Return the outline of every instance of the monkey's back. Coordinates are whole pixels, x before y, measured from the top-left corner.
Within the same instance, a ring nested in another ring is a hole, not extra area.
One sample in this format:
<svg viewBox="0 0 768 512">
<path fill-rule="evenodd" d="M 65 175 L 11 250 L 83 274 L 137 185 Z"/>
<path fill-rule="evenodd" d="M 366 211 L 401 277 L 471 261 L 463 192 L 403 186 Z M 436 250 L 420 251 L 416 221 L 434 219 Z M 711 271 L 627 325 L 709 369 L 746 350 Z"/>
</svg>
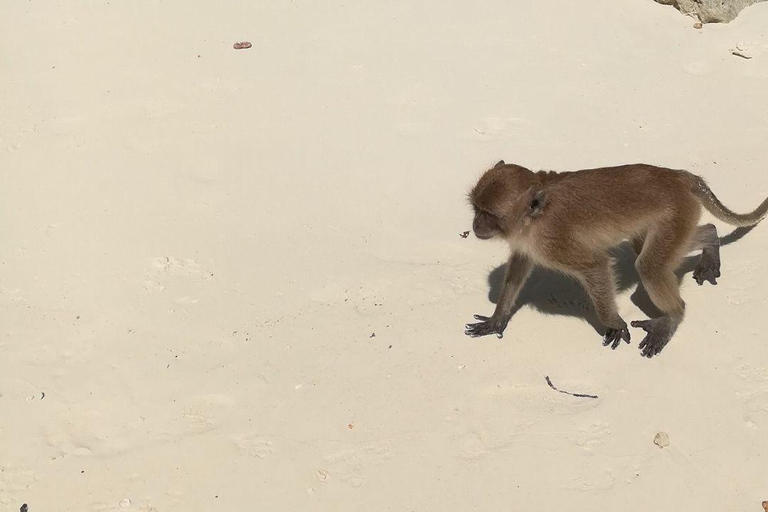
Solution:
<svg viewBox="0 0 768 512">
<path fill-rule="evenodd" d="M 644 232 L 651 225 L 659 221 L 661 217 L 673 217 L 678 209 L 696 207 L 698 203 L 691 191 L 693 177 L 689 172 L 641 164 L 633 164 L 613 167 L 590 169 L 570 172 L 539 174 L 547 199 L 545 214 L 550 220 L 548 233 L 543 233 L 548 239 L 555 237 L 563 244 L 585 243 L 608 247 Z"/>
</svg>

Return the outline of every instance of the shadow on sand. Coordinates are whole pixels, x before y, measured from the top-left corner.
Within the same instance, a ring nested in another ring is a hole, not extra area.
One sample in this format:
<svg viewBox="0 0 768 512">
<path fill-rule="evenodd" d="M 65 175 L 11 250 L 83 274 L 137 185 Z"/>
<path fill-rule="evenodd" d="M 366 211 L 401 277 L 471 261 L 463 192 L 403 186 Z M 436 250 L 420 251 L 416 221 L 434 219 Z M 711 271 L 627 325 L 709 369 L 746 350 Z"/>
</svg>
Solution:
<svg viewBox="0 0 768 512">
<path fill-rule="evenodd" d="M 573 316 L 588 322 L 599 334 L 603 334 L 604 328 L 597 318 L 591 301 L 579 282 L 572 278 L 558 272 L 539 267 L 535 267 L 530 277 L 521 291 L 513 315 L 522 307 L 528 305 L 545 314 Z M 639 279 L 635 266 L 636 255 L 630 243 L 625 242 L 611 251 L 615 260 L 618 294 L 636 285 L 638 289 L 631 295 L 631 300 L 649 318 L 660 316 L 660 312 L 653 304 Z M 506 266 L 502 264 L 490 273 L 488 279 L 490 287 L 489 300 L 496 305 L 501 292 Z M 700 257 L 698 253 L 685 259 L 676 273 L 680 284 L 685 275 L 693 271 Z M 721 246 L 729 245 L 745 236 L 753 227 L 736 229 L 720 239 Z"/>
</svg>

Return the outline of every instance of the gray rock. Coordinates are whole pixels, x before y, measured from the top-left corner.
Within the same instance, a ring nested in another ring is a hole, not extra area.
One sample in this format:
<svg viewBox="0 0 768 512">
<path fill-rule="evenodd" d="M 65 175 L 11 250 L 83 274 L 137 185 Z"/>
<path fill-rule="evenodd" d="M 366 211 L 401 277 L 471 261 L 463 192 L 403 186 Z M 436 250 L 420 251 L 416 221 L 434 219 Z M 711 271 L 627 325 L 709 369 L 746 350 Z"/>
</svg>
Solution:
<svg viewBox="0 0 768 512">
<path fill-rule="evenodd" d="M 696 18 L 703 23 L 716 23 L 720 22 L 725 23 L 729 22 L 736 18 L 740 11 L 754 3 L 766 1 L 767 0 L 654 0 L 658 3 L 668 5 L 673 5 L 682 13 Z"/>
</svg>

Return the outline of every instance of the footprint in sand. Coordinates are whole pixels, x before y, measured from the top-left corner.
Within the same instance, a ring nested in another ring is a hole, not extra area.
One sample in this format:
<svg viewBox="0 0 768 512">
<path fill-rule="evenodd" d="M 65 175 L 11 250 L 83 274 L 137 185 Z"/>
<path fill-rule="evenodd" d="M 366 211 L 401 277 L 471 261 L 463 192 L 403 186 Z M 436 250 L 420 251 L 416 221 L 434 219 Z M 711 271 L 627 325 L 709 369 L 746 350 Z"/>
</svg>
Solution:
<svg viewBox="0 0 768 512">
<path fill-rule="evenodd" d="M 57 451 L 59 457 L 87 457 L 93 454 L 104 456 L 111 456 L 126 450 L 131 444 L 128 438 L 133 432 L 127 424 L 126 418 L 116 418 L 94 410 L 75 409 L 68 412 L 61 422 L 51 424 L 46 434 L 46 438 L 48 445 Z"/>
<path fill-rule="evenodd" d="M 317 474 L 318 480 L 323 481 L 330 480 L 332 477 L 354 488 L 358 488 L 363 485 L 365 478 L 364 472 L 366 467 L 381 465 L 392 458 L 389 442 L 376 442 L 369 444 L 336 451 L 324 457 L 324 464 Z"/>
<path fill-rule="evenodd" d="M 169 275 L 196 276 L 202 275 L 203 272 L 199 264 L 193 259 L 182 259 L 165 256 L 151 259 L 151 266 L 155 273 Z"/>
<path fill-rule="evenodd" d="M 609 490 L 614 487 L 615 481 L 613 471 L 609 469 L 603 469 L 593 474 L 589 474 L 586 472 L 574 478 L 567 485 L 563 486 L 568 489 L 574 489 L 583 491 L 600 490 Z"/>
<path fill-rule="evenodd" d="M 492 452 L 492 450 L 487 444 L 487 439 L 483 439 L 484 436 L 476 432 L 470 432 L 459 439 L 457 444 L 459 448 L 457 456 L 465 460 L 472 461 L 480 459 Z"/>
<path fill-rule="evenodd" d="M 580 428 L 576 437 L 575 444 L 583 448 L 585 452 L 590 452 L 595 448 L 603 444 L 608 436 L 612 433 L 609 424 L 599 422 L 601 423 L 594 423 Z"/>
<path fill-rule="evenodd" d="M 707 61 L 703 60 L 697 60 L 686 64 L 682 69 L 687 73 L 694 76 L 705 76 L 711 74 L 712 71 L 711 66 Z"/>
<path fill-rule="evenodd" d="M 18 503 L 22 503 L 27 497 L 21 495 L 30 490 L 38 479 L 36 473 L 32 470 L 25 467 L 19 467 L 12 465 L 4 464 L 0 464 L 0 506 L 9 507 L 15 504 L 18 508 Z"/>
<path fill-rule="evenodd" d="M 753 392 L 743 393 L 737 393 L 736 395 L 742 404 L 742 408 L 744 420 L 747 427 L 753 429 L 757 429 L 768 424 L 768 390 L 758 390 Z"/>
<path fill-rule="evenodd" d="M 175 278 L 186 277 L 197 278 L 205 280 L 209 280 L 213 277 L 213 273 L 203 269 L 195 259 L 183 259 L 165 256 L 165 257 L 150 258 L 149 263 L 149 270 L 147 270 L 143 286 L 145 291 L 149 293 L 159 292 L 165 290 L 167 281 Z M 182 297 L 182 300 L 196 300 L 189 297 Z"/>
<path fill-rule="evenodd" d="M 219 428 L 229 417 L 235 404 L 235 400 L 227 395 L 219 394 L 205 394 L 191 397 L 184 401 L 182 412 L 183 422 L 183 429 L 192 433 L 198 434 L 208 432 Z"/>
<path fill-rule="evenodd" d="M 750 428 L 758 428 L 768 423 L 768 390 L 768 369 L 762 366 L 752 364 L 748 363 L 744 363 L 735 368 L 735 373 L 750 385 L 750 391 L 736 394 L 742 404 L 743 410 L 743 414 L 746 426 Z"/>
<path fill-rule="evenodd" d="M 247 434 L 235 435 L 232 439 L 235 444 L 239 449 L 241 451 L 259 459 L 264 459 L 273 453 L 273 443 L 267 438 L 254 433 L 249 433 Z"/>
<path fill-rule="evenodd" d="M 744 380 L 749 383 L 755 384 L 760 383 L 768 383 L 768 368 L 747 363 L 739 365 L 735 370 L 735 373 Z"/>
</svg>

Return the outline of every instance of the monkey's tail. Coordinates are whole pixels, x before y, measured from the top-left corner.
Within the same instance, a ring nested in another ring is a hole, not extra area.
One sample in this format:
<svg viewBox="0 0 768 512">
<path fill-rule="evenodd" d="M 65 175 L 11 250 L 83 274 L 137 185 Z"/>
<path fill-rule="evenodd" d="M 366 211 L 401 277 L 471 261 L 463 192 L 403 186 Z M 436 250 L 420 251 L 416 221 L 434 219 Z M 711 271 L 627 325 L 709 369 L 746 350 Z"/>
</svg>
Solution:
<svg viewBox="0 0 768 512">
<path fill-rule="evenodd" d="M 755 210 L 747 214 L 739 214 L 734 212 L 721 203 L 706 183 L 703 178 L 694 175 L 694 184 L 692 188 L 693 193 L 698 197 L 705 209 L 718 219 L 731 225 L 739 227 L 748 227 L 756 225 L 765 218 L 768 213 L 768 198 L 763 201 Z"/>
</svg>

